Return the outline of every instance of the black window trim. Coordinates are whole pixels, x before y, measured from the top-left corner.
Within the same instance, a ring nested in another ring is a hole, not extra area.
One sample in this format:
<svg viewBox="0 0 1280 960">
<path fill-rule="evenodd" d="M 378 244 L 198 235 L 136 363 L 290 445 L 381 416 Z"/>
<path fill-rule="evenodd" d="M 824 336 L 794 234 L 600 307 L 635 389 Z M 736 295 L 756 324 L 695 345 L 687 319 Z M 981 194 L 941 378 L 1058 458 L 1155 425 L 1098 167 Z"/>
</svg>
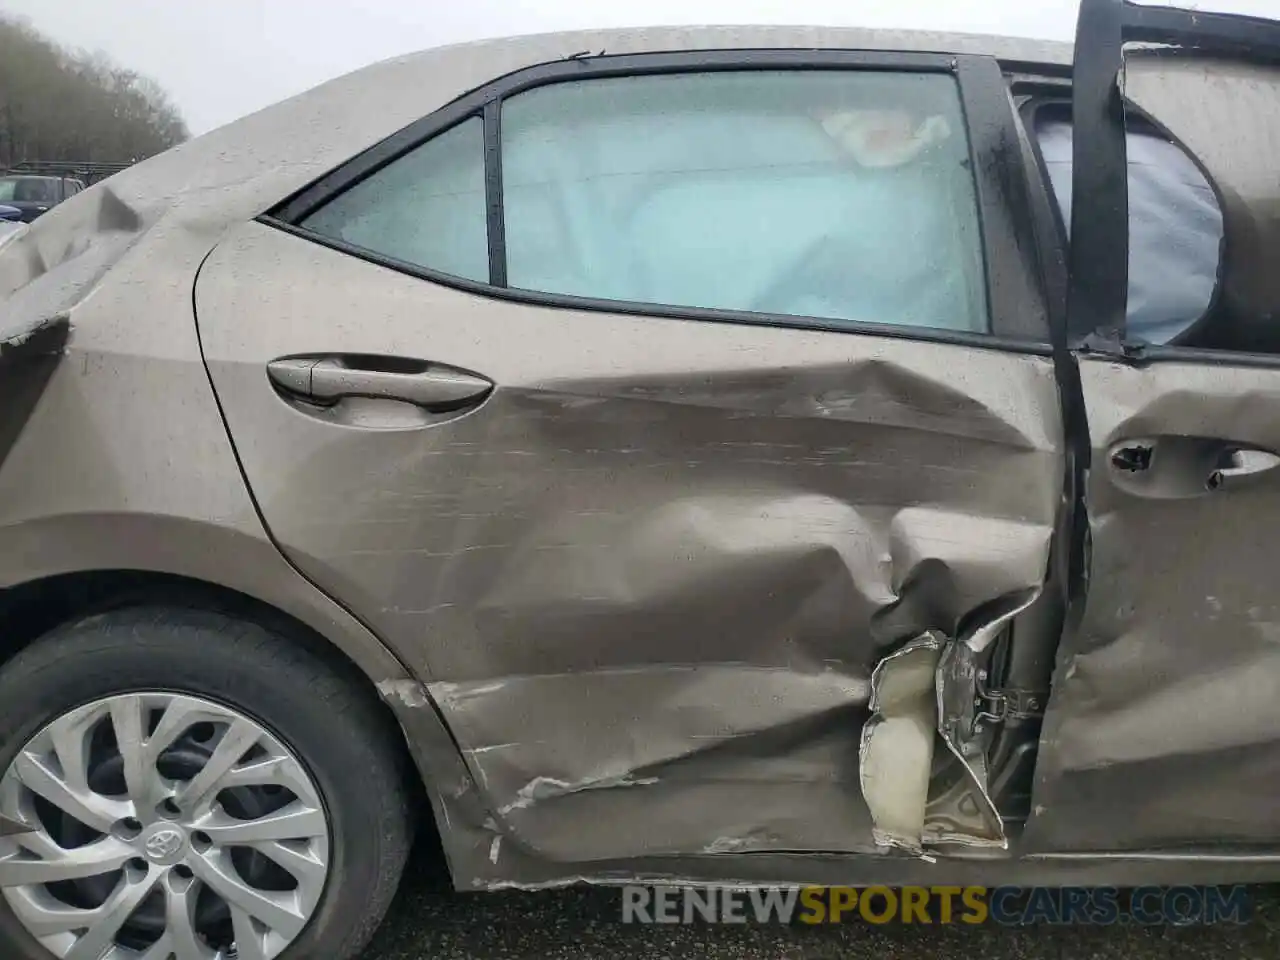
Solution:
<svg viewBox="0 0 1280 960">
<path fill-rule="evenodd" d="M 1131 133 L 1145 133 L 1161 137 L 1178 149 L 1190 160 L 1210 187 L 1219 210 L 1224 219 L 1224 233 L 1221 240 L 1214 287 L 1208 304 L 1203 312 L 1173 342 L 1166 344 L 1141 343 L 1140 348 L 1145 352 L 1156 349 L 1216 353 L 1229 351 L 1206 351 L 1201 348 L 1184 346 L 1184 341 L 1203 331 L 1219 308 L 1225 287 L 1225 278 L 1228 261 L 1230 232 L 1226 227 L 1227 204 L 1219 183 L 1201 159 L 1172 131 L 1149 113 L 1126 98 L 1124 102 L 1126 139 Z M 1037 133 L 1037 127 L 1041 114 L 1047 111 L 1066 111 L 1069 122 L 1072 106 L 1070 91 L 1032 91 L 1018 109 L 1031 143 L 1039 171 L 1054 200 L 1052 215 L 1058 237 L 1064 252 L 1070 247 L 1066 221 L 1054 195 Z M 1069 330 L 1071 344 L 1078 345 L 1097 331 L 1091 328 Z M 1128 320 L 1127 308 L 1123 328 L 1127 337 Z M 1126 243 L 1126 252 L 1132 241 L 1131 235 Z M 1128 202 L 1128 192 L 1126 187 L 1126 206 Z"/>
<path fill-rule="evenodd" d="M 1018 147 L 1019 123 L 1000 62 L 987 56 L 861 50 L 749 49 L 573 57 L 517 70 L 465 94 L 329 171 L 257 219 L 261 222 L 338 251 L 425 280 L 483 296 L 540 306 L 629 315 L 820 330 L 937 342 L 1048 356 L 1051 340 L 1043 279 L 1028 257 L 1036 242 L 1036 218 L 1030 207 L 1029 166 Z M 807 70 L 867 70 L 949 74 L 956 79 L 969 140 L 984 264 L 989 333 L 849 320 L 622 301 L 523 290 L 505 285 L 505 244 L 501 186 L 501 104 L 504 99 L 536 87 L 575 80 L 638 75 L 780 69 Z M 328 201 L 434 137 L 472 118 L 480 118 L 483 127 L 489 272 L 488 282 L 478 282 L 407 262 L 311 231 L 297 225 Z M 1030 271 L 1020 282 L 1008 282 L 1010 271 Z"/>
<path fill-rule="evenodd" d="M 492 99 L 483 107 L 483 157 L 486 200 L 486 230 L 488 250 L 489 286 L 500 289 L 508 289 L 502 163 L 501 124 L 501 99 Z"/>
<path fill-rule="evenodd" d="M 1070 255 L 1069 326 L 1073 331 L 1092 330 L 1105 355 L 1135 363 L 1180 362 L 1227 366 L 1280 368 L 1280 355 L 1165 345 L 1130 344 L 1125 341 L 1128 252 L 1128 178 L 1114 173 L 1128 168 L 1124 116 L 1126 106 L 1118 84 L 1124 65 L 1126 43 L 1173 45 L 1205 54 L 1273 65 L 1280 64 L 1280 20 L 1152 5 L 1125 0 L 1081 0 L 1072 72 L 1073 80 L 1074 197 L 1086 200 L 1073 203 L 1072 237 L 1082 243 L 1073 242 Z"/>
</svg>

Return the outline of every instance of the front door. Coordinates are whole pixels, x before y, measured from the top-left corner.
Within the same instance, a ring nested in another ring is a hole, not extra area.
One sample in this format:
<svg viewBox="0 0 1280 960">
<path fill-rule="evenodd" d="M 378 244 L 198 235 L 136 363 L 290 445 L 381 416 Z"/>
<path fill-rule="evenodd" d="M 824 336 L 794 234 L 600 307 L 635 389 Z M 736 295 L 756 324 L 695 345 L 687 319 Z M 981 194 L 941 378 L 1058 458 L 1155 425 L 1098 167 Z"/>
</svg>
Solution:
<svg viewBox="0 0 1280 960">
<path fill-rule="evenodd" d="M 925 55 L 816 54 L 803 72 L 794 53 L 729 52 L 563 61 L 542 87 L 517 74 L 444 109 L 412 149 L 344 178 L 355 185 L 241 227 L 217 246 L 199 275 L 195 302 L 207 363 L 246 477 L 271 533 L 295 566 L 369 624 L 418 673 L 459 744 L 504 836 L 547 859 L 578 862 L 651 854 L 761 850 L 876 851 L 887 838 L 921 842 L 923 825 L 879 822 L 929 799 L 935 696 L 880 725 L 902 745 L 859 767 L 875 669 L 912 644 L 927 657 L 1032 599 L 1042 587 L 1063 483 L 1058 398 L 1037 280 L 1022 256 L 1034 243 L 1008 212 L 1022 172 L 1002 77 L 994 61 Z"/>
<path fill-rule="evenodd" d="M 1075 230 L 1102 230 L 1092 254 L 1121 240 L 1118 259 L 1073 254 L 1077 282 L 1098 319 L 1119 318 L 1119 324 L 1096 335 L 1078 363 L 1093 457 L 1085 494 L 1091 534 L 1091 575 L 1079 626 L 1064 640 L 1045 726 L 1027 843 L 1038 852 L 1191 851 L 1224 855 L 1275 850 L 1280 839 L 1280 552 L 1280 366 L 1280 188 L 1274 156 L 1280 137 L 1280 74 L 1266 52 L 1280 50 L 1280 23 L 1129 8 L 1110 0 L 1087 0 L 1078 51 L 1115 51 L 1116 61 L 1076 71 L 1075 163 L 1105 187 L 1075 192 L 1091 200 L 1076 211 Z M 1122 78 L 1129 114 L 1129 203 L 1120 189 L 1126 141 L 1115 95 L 1120 21 L 1130 17 L 1130 38 L 1193 41 L 1199 53 L 1143 50 L 1130 53 Z M 1125 236 L 1131 248 L 1127 311 L 1123 265 Z M 1081 103 L 1080 97 L 1106 88 L 1107 98 Z"/>
</svg>

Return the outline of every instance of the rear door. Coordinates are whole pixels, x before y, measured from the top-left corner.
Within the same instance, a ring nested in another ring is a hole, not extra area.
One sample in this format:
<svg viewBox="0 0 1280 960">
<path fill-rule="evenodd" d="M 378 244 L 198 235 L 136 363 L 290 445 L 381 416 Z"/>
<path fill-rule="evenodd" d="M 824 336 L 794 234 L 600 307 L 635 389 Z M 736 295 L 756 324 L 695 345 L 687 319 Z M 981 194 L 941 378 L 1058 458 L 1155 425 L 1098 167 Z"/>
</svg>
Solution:
<svg viewBox="0 0 1280 960">
<path fill-rule="evenodd" d="M 1092 461 L 1085 490 L 1092 554 L 1088 593 L 1077 627 L 1064 640 L 1046 721 L 1027 843 L 1035 851 L 1200 851 L 1222 856 L 1275 849 L 1280 836 L 1280 592 L 1280 273 L 1280 187 L 1275 158 L 1280 138 L 1280 23 L 1087 0 L 1082 11 L 1075 81 L 1075 197 L 1073 225 L 1073 316 Z M 1122 29 L 1129 40 L 1179 43 L 1178 47 L 1129 51 L 1122 76 L 1130 130 L 1127 142 L 1117 84 Z M 1125 198 L 1125 157 L 1136 161 Z"/>
<path fill-rule="evenodd" d="M 223 241 L 200 271 L 195 302 L 208 367 L 252 492 L 273 535 L 295 565 L 375 629 L 425 680 L 507 837 L 555 861 L 585 861 L 645 854 L 785 850 L 873 851 L 903 828 L 877 819 L 926 805 L 935 739 L 933 680 L 895 730 L 924 736 L 858 769 L 874 671 L 914 640 L 925 658 L 1012 616 L 1042 590 L 1062 486 L 1061 424 L 1018 135 L 1001 72 L 993 61 L 940 55 L 706 51 L 568 60 L 514 74 L 439 111 Z M 997 816 L 935 821 L 933 837 L 1004 844 Z M 969 766 L 981 793 L 982 762 Z"/>
</svg>

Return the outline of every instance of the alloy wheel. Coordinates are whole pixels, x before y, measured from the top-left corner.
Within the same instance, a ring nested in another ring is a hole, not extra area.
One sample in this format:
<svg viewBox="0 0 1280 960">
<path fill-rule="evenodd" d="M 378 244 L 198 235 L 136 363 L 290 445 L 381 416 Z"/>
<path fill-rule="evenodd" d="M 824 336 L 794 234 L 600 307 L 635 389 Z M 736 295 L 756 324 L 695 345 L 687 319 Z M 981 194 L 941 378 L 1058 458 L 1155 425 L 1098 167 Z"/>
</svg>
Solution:
<svg viewBox="0 0 1280 960">
<path fill-rule="evenodd" d="M 105 698 L 77 708 L 54 720 L 25 744 L 0 778 L 0 891 L 17 920 L 48 950 L 63 960 L 273 960 L 301 934 L 316 910 L 329 872 L 330 829 L 317 789 L 301 761 L 257 721 L 227 706 L 180 693 L 142 692 Z"/>
</svg>

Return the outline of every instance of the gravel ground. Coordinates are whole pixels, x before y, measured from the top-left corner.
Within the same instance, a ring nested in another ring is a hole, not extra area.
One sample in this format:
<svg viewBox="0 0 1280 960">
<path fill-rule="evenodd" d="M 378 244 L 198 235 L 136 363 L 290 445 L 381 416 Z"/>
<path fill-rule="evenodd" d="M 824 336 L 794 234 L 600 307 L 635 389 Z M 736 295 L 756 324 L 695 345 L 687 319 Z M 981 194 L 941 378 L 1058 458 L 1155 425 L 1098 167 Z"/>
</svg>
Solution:
<svg viewBox="0 0 1280 960">
<path fill-rule="evenodd" d="M 1020 960 L 1276 960 L 1280 957 L 1280 887 L 1254 888 L 1255 918 L 1249 925 L 1190 928 L 1111 927 L 1107 928 L 1042 927 L 1019 929 L 954 925 L 944 927 L 845 925 L 829 927 L 624 925 L 620 920 L 620 891 L 592 889 L 531 893 L 452 894 L 433 854 L 417 853 L 390 916 L 363 960 L 722 960 L 939 960 L 985 958 Z"/>
</svg>

